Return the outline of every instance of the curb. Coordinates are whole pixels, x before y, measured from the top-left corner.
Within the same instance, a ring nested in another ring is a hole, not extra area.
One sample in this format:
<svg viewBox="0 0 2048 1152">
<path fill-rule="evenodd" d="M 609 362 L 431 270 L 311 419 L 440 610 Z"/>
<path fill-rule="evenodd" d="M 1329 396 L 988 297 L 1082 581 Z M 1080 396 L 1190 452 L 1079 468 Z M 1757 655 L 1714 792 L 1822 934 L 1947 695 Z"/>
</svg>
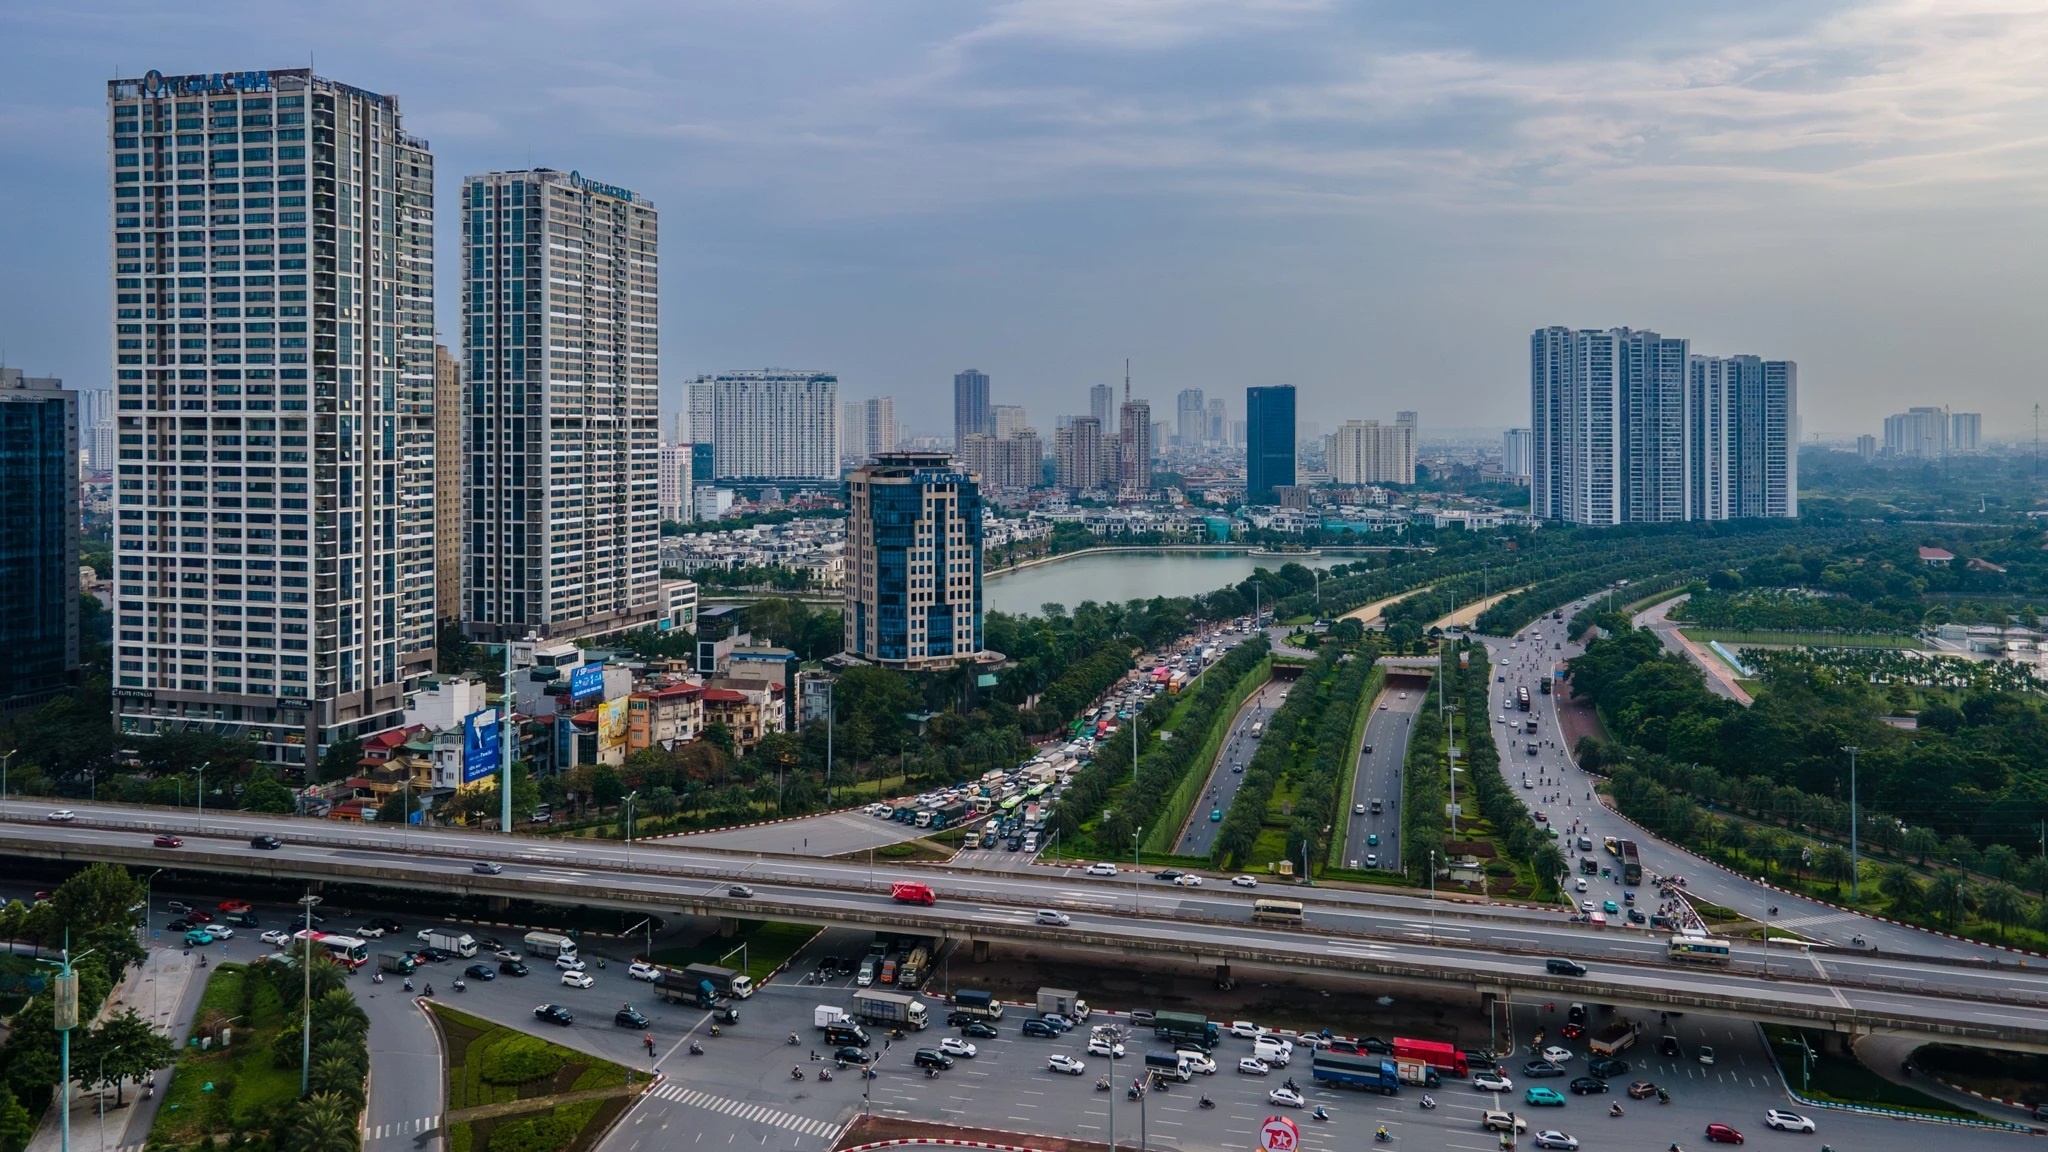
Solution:
<svg viewBox="0 0 2048 1152">
<path fill-rule="evenodd" d="M 1786 1094 L 1804 1107 L 1929 1124 L 1942 1124 L 1971 1129 L 1988 1129 L 2038 1135 L 2041 1129 L 2003 1121 L 1975 1120 L 1811 1099 L 1792 1089 L 1767 1034 L 1760 1023 L 1757 1027 L 1759 1037 Z"/>
<path fill-rule="evenodd" d="M 1992 1103 L 2024 1111 L 2030 1110 L 2034 1105 L 2018 1101 L 1992 1096 L 1960 1086 L 1922 1070 L 1922 1075 L 1950 1090 L 1961 1093 Z"/>
<path fill-rule="evenodd" d="M 996 1152 L 1039 1152 L 1039 1150 L 1028 1146 L 949 1138 L 933 1137 L 929 1138 L 909 1137 L 850 1146 L 837 1152 L 869 1152 L 869 1150 L 920 1145 L 970 1148 L 992 1150 Z"/>
</svg>

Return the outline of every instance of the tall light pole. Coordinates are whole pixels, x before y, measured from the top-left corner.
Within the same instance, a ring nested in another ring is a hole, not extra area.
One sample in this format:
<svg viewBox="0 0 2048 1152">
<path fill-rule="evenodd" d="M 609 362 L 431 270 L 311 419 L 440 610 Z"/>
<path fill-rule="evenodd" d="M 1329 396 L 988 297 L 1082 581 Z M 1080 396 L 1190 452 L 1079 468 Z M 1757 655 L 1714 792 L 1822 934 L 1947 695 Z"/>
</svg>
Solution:
<svg viewBox="0 0 2048 1152">
<path fill-rule="evenodd" d="M 18 749 L 11 749 L 4 753 L 0 753 L 0 812 L 4 812 L 7 789 L 6 782 L 8 769 L 11 765 L 11 759 L 18 753 Z"/>
<path fill-rule="evenodd" d="M 634 809 L 637 798 L 637 789 L 628 793 L 624 799 L 625 815 L 626 819 L 625 828 L 625 845 L 626 865 L 630 870 L 631 864 L 631 848 L 635 829 L 634 816 Z"/>
<path fill-rule="evenodd" d="M 158 868 L 145 878 L 145 914 L 143 942 L 146 956 L 149 942 L 153 934 L 153 879 L 166 869 Z M 161 1027 L 160 1014 L 160 995 L 158 990 L 161 982 L 159 972 L 151 976 L 152 996 L 152 1027 Z"/>
<path fill-rule="evenodd" d="M 1449 820 L 1451 833 L 1455 836 L 1457 831 L 1456 825 L 1457 811 L 1455 776 L 1458 770 L 1456 764 L 1455 721 L 1459 708 L 1451 704 L 1448 708 L 1450 723 L 1446 730 L 1447 750 L 1449 761 L 1449 769 L 1448 776 L 1450 801 Z"/>
<path fill-rule="evenodd" d="M 321 898 L 310 893 L 300 898 L 298 902 L 304 909 L 304 947 L 301 960 L 303 982 L 302 1001 L 302 1063 L 301 1096 L 306 1096 L 309 1091 L 311 1034 L 311 1024 L 310 975 L 313 952 L 312 916 L 314 907 L 321 902 Z"/>
<path fill-rule="evenodd" d="M 197 782 L 196 791 L 196 800 L 197 806 L 196 823 L 203 832 L 203 807 L 204 795 L 203 780 L 204 772 L 210 765 L 210 761 L 204 761 L 196 769 Z"/>
<path fill-rule="evenodd" d="M 1431 907 L 1431 942 L 1435 944 L 1437 915 L 1436 874 L 1435 866 L 1437 853 L 1435 848 L 1431 848 L 1429 854 L 1430 859 L 1429 870 L 1429 883 Z"/>
<path fill-rule="evenodd" d="M 1857 746 L 1844 746 L 1842 750 L 1849 755 L 1851 762 L 1851 784 L 1850 788 L 1852 816 L 1851 823 L 1852 884 L 1852 905 L 1860 902 L 1859 832 L 1857 774 L 1857 756 L 1861 749 Z"/>
<path fill-rule="evenodd" d="M 499 724 L 501 767 L 500 771 L 501 833 L 510 836 L 513 831 L 512 803 L 514 750 L 513 737 L 513 716 L 516 697 L 513 682 L 513 646 L 508 636 L 504 643 L 504 661 Z"/>
<path fill-rule="evenodd" d="M 68 944 L 69 928 L 65 931 L 65 944 L 60 961 L 41 960 L 37 962 L 59 967 L 60 971 L 53 988 L 53 1029 L 59 1032 L 61 1040 L 60 1083 L 62 1087 L 60 1152 L 69 1152 L 71 1083 L 70 1068 L 71 1033 L 78 1025 L 78 1009 L 77 976 L 73 966 L 75 961 L 81 959 L 95 951 L 90 949 L 74 958 L 70 953 Z"/>
<path fill-rule="evenodd" d="M 98 1086 L 98 1113 L 99 1145 L 102 1150 L 106 1149 L 104 1126 L 104 1063 L 106 1055 L 117 1053 L 122 1049 L 118 1045 L 99 1054 L 96 1082 Z"/>
<path fill-rule="evenodd" d="M 827 773 L 826 777 L 827 795 L 827 809 L 832 808 L 832 782 L 834 762 L 834 748 L 833 744 L 835 713 L 833 698 L 834 680 L 826 679 L 825 685 L 827 708 Z"/>
<path fill-rule="evenodd" d="M 1134 862 L 1133 885 L 1133 908 L 1134 916 L 1139 910 L 1140 903 L 1139 882 L 1139 872 L 1142 867 L 1139 860 L 1139 846 L 1144 828 L 1140 827 L 1133 833 L 1133 858 Z"/>
</svg>

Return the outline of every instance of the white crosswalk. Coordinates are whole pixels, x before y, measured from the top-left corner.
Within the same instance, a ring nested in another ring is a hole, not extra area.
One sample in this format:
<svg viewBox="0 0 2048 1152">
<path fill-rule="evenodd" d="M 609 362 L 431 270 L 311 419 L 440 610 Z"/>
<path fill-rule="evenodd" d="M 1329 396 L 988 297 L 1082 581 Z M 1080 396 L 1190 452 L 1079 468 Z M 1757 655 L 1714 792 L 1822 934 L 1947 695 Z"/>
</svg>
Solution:
<svg viewBox="0 0 2048 1152">
<path fill-rule="evenodd" d="M 363 1134 L 366 1141 L 409 1137 L 438 1129 L 442 1118 L 436 1115 L 405 1121 L 366 1126 Z"/>
<path fill-rule="evenodd" d="M 650 1095 L 669 1101 L 733 1116 L 752 1123 L 771 1124 L 811 1136 L 824 1137 L 835 1135 L 839 1127 L 832 1122 L 805 1117 L 760 1105 L 716 1096 L 668 1082 L 653 1089 Z"/>
</svg>

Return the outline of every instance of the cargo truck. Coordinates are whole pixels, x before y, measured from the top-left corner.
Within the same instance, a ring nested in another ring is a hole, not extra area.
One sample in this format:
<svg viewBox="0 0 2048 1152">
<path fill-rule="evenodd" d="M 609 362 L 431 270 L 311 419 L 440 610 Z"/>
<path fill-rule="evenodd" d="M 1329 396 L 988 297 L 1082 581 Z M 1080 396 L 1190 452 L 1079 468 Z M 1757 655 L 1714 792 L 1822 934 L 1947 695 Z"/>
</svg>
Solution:
<svg viewBox="0 0 2048 1152">
<path fill-rule="evenodd" d="M 523 939 L 526 949 L 533 954 L 547 957 L 564 956 L 574 957 L 578 951 L 574 939 L 564 935 L 540 931 L 528 932 Z"/>
<path fill-rule="evenodd" d="M 734 970 L 707 964 L 690 964 L 684 970 L 685 974 L 693 979 L 708 981 L 719 995 L 743 999 L 751 997 L 755 989 L 749 977 Z"/>
<path fill-rule="evenodd" d="M 898 967 L 896 974 L 896 984 L 900 987 L 913 990 L 921 986 L 929 968 L 929 952 L 925 947 L 920 946 L 913 949 Z"/>
<path fill-rule="evenodd" d="M 464 958 L 474 957 L 479 949 L 476 942 L 468 933 L 451 932 L 435 929 L 418 932 L 417 938 L 427 946 L 439 949 Z"/>
<path fill-rule="evenodd" d="M 1154 1019 L 1154 1031 L 1157 1038 L 1180 1044 L 1200 1045 L 1204 1050 L 1212 1049 L 1219 1041 L 1219 1031 L 1216 1025 L 1202 1015 L 1172 1012 L 1157 1012 Z"/>
<path fill-rule="evenodd" d="M 729 999 L 721 996 L 710 982 L 690 976 L 686 971 L 663 966 L 658 968 L 653 989 L 664 1001 L 712 1011 L 716 1020 L 722 1023 L 737 1023 L 740 1015 Z"/>
<path fill-rule="evenodd" d="M 1393 1041 L 1394 1056 L 1399 1060 L 1412 1060 L 1421 1062 L 1443 1073 L 1462 1079 L 1470 1076 L 1469 1064 L 1463 1053 L 1453 1044 L 1396 1037 Z"/>
<path fill-rule="evenodd" d="M 1396 1061 L 1380 1055 L 1340 1053 L 1318 1049 L 1311 1054 L 1311 1076 L 1315 1081 L 1331 1085 L 1379 1092 L 1386 1095 L 1393 1095 L 1399 1092 L 1402 1081 Z"/>
<path fill-rule="evenodd" d="M 972 989 L 960 989 L 955 992 L 953 999 L 954 1014 L 994 1021 L 1003 1017 L 1003 1005 L 995 1000 L 988 991 Z"/>
<path fill-rule="evenodd" d="M 1428 1088 L 1441 1088 L 1441 1078 L 1438 1072 L 1427 1064 L 1418 1060 L 1399 1059 L 1395 1061 L 1398 1078 L 1402 1084 L 1418 1085 Z"/>
<path fill-rule="evenodd" d="M 921 1031 L 929 1025 L 929 1014 L 925 1004 L 905 994 L 862 990 L 855 993 L 853 1000 L 853 1012 L 865 1022 Z"/>
<path fill-rule="evenodd" d="M 829 1005 L 819 1005 L 814 1008 L 814 1026 L 822 1029 L 851 1022 L 853 1018 L 842 1008 Z"/>
<path fill-rule="evenodd" d="M 929 906 L 935 904 L 935 894 L 927 884 L 915 882 L 898 882 L 892 885 L 891 896 L 894 901 L 903 903 L 918 904 Z"/>
<path fill-rule="evenodd" d="M 1036 1005 L 1040 1012 L 1059 1014 L 1077 1022 L 1087 1020 L 1091 1011 L 1088 1004 L 1075 991 L 1042 987 L 1036 993 Z"/>
<path fill-rule="evenodd" d="M 1624 885 L 1634 886 L 1641 883 L 1642 870 L 1636 846 L 1632 841 L 1624 839 L 1617 842 L 1618 852 L 1621 862 L 1621 879 Z"/>
<path fill-rule="evenodd" d="M 1613 1056 L 1633 1045 L 1640 1033 L 1640 1026 L 1624 1019 L 1608 1026 L 1592 1037 L 1588 1045 L 1591 1052 L 1599 1056 Z"/>
<path fill-rule="evenodd" d="M 378 962 L 379 970 L 405 976 L 413 976 L 417 966 L 412 957 L 404 953 L 379 953 Z"/>
<path fill-rule="evenodd" d="M 1190 1064 L 1187 1058 L 1175 1052 L 1166 1052 L 1152 1051 L 1145 1054 L 1145 1067 L 1154 1076 L 1169 1077 L 1186 1083 L 1193 1077 Z"/>
</svg>

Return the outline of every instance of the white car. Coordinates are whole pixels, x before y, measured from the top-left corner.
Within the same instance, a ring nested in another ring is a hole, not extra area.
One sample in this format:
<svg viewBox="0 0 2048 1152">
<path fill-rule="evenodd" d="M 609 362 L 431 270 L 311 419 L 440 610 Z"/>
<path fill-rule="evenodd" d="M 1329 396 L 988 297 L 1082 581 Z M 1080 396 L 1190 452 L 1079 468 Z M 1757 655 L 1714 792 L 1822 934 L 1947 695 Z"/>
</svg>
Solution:
<svg viewBox="0 0 2048 1152">
<path fill-rule="evenodd" d="M 1269 1101 L 1274 1104 L 1294 1108 L 1302 1108 L 1306 1106 L 1304 1098 L 1297 1092 L 1283 1087 L 1270 1090 L 1268 1094 Z"/>
<path fill-rule="evenodd" d="M 579 971 L 566 971 L 561 974 L 560 984 L 578 988 L 591 988 L 594 984 L 594 978 L 585 972 Z"/>
<path fill-rule="evenodd" d="M 74 811 L 66 809 L 50 811 L 45 819 L 52 822 L 68 822 L 75 821 L 76 815 Z"/>
<path fill-rule="evenodd" d="M 1065 1074 L 1077 1076 L 1085 1074 L 1087 1067 L 1085 1061 L 1064 1054 L 1050 1056 L 1047 1066 L 1049 1070 Z"/>
<path fill-rule="evenodd" d="M 1512 1079 L 1496 1071 L 1482 1071 L 1475 1074 L 1472 1079 L 1473 1086 L 1476 1090 L 1498 1092 L 1511 1092 L 1515 1089 Z"/>
<path fill-rule="evenodd" d="M 499 948 L 492 953 L 493 958 L 502 961 L 518 962 L 524 959 L 523 954 L 518 950 L 507 948 Z"/>
<path fill-rule="evenodd" d="M 212 922 L 202 926 L 207 933 L 217 939 L 227 939 L 233 936 L 233 929 L 227 925 L 216 922 Z"/>
<path fill-rule="evenodd" d="M 1540 1149 L 1559 1149 L 1565 1152 L 1576 1152 L 1580 1145 L 1577 1138 L 1556 1130 L 1545 1130 L 1538 1133 L 1533 1139 L 1534 1146 Z"/>
<path fill-rule="evenodd" d="M 260 937 L 261 941 L 280 947 L 286 946 L 292 942 L 292 936 L 284 931 L 274 929 L 263 932 Z"/>
<path fill-rule="evenodd" d="M 1254 1042 L 1253 1056 L 1269 1065 L 1286 1066 L 1291 1063 L 1292 1045 L 1284 1041 L 1278 1041 L 1271 1038 L 1261 1038 Z"/>
<path fill-rule="evenodd" d="M 1098 862 L 1089 865 L 1084 871 L 1085 874 L 1093 876 L 1116 876 L 1117 870 L 1114 865 L 1104 862 Z"/>
<path fill-rule="evenodd" d="M 1702 1045 L 1697 1047 L 1696 1051 L 1698 1062 L 1703 1065 L 1713 1066 L 1716 1062 L 1715 1051 L 1711 1046 Z"/>
<path fill-rule="evenodd" d="M 581 972 L 585 967 L 585 962 L 573 956 L 561 955 L 554 958 L 554 966 L 558 969 L 569 972 Z"/>
<path fill-rule="evenodd" d="M 1233 1021 L 1230 1025 L 1228 1030 L 1231 1035 L 1238 1038 L 1254 1039 L 1266 1033 L 1267 1029 L 1248 1021 Z"/>
<path fill-rule="evenodd" d="M 1580 910 L 1583 913 L 1589 914 L 1595 911 L 1595 906 L 1591 900 L 1581 901 Z"/>
<path fill-rule="evenodd" d="M 975 1045 L 959 1037 L 946 1037 L 939 1042 L 939 1050 L 948 1055 L 973 1059 L 977 1054 L 977 1049 Z"/>
<path fill-rule="evenodd" d="M 1240 1073 L 1249 1075 L 1264 1076 L 1268 1075 L 1272 1068 L 1264 1061 L 1255 1057 L 1246 1057 L 1238 1060 L 1237 1069 Z"/>
<path fill-rule="evenodd" d="M 368 939 L 380 939 L 386 934 L 384 929 L 367 925 L 356 928 L 353 934 Z"/>
<path fill-rule="evenodd" d="M 1087 1047 L 1088 1054 L 1103 1056 L 1113 1059 L 1122 1058 L 1125 1053 L 1124 1045 L 1102 1036 L 1093 1036 L 1089 1041 Z"/>
<path fill-rule="evenodd" d="M 1379 865 L 1379 859 L 1377 853 L 1367 853 L 1365 860 L 1366 868 L 1377 868 Z"/>
<path fill-rule="evenodd" d="M 1798 1114 L 1773 1108 L 1766 1111 L 1766 1123 L 1768 1127 L 1784 1131 L 1811 1133 L 1815 1131 L 1815 1125 L 1812 1119 Z"/>
<path fill-rule="evenodd" d="M 1542 1059 L 1557 1064 L 1564 1064 L 1573 1059 L 1573 1053 L 1568 1049 L 1553 1045 L 1544 1048 L 1540 1054 Z"/>
<path fill-rule="evenodd" d="M 1239 875 L 1232 878 L 1231 883 L 1232 885 L 1244 888 L 1256 888 L 1258 885 L 1258 881 L 1255 877 L 1248 875 Z"/>
<path fill-rule="evenodd" d="M 1183 873 L 1172 881 L 1178 886 L 1185 887 L 1197 887 L 1202 885 L 1204 879 L 1200 876 L 1192 873 Z"/>
<path fill-rule="evenodd" d="M 629 978 L 651 982 L 656 980 L 659 974 L 659 969 L 655 966 L 645 962 L 635 961 L 630 964 L 628 971 Z"/>
<path fill-rule="evenodd" d="M 1214 1075 L 1218 1069 L 1215 1060 L 1207 1055 L 1198 1051 L 1190 1050 L 1185 1050 L 1174 1053 L 1178 1056 L 1186 1060 L 1192 1073 L 1206 1075 Z"/>
</svg>

